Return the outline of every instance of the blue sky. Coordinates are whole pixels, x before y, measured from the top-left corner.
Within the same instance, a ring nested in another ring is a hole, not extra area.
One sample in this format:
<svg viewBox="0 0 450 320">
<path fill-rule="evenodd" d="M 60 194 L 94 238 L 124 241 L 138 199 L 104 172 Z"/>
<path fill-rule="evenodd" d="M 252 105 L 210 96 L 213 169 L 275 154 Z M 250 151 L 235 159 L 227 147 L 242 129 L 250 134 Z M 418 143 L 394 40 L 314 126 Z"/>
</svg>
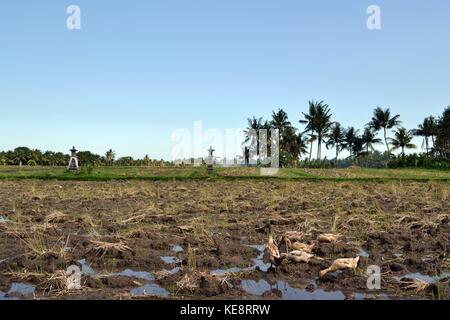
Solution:
<svg viewBox="0 0 450 320">
<path fill-rule="evenodd" d="M 162 1 L 48 0 L 43 1 L 5 0 L 0 6 L 0 151 L 21 145 L 65 152 L 74 144 L 80 149 L 103 153 L 110 148 L 116 150 L 118 156 L 131 155 L 139 158 L 148 153 L 153 158 L 171 158 L 171 133 L 178 128 L 193 129 L 193 121 L 201 120 L 204 128 L 232 129 L 245 128 L 246 118 L 254 115 L 269 118 L 271 110 L 281 107 L 287 111 L 293 123 L 297 124 L 310 99 L 325 100 L 331 107 L 336 121 L 362 129 L 369 120 L 374 106 L 390 107 L 394 113 L 400 113 L 405 127 L 413 128 L 427 115 L 439 115 L 450 102 L 449 92 L 450 82 L 450 2 L 446 0 L 385 1 L 345 0 L 293 1 L 241 0 L 166 0 Z M 373 3 L 381 7 L 382 31 L 371 31 L 366 28 L 366 8 Z M 69 31 L 66 27 L 66 8 L 71 4 L 80 5 L 82 30 Z"/>
</svg>

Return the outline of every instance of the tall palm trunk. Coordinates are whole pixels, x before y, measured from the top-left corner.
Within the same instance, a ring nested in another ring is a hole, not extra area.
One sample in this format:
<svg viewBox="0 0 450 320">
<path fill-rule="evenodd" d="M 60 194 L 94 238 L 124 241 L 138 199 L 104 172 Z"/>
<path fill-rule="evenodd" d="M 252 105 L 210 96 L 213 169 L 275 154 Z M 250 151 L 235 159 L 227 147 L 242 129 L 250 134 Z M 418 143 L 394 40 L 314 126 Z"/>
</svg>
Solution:
<svg viewBox="0 0 450 320">
<path fill-rule="evenodd" d="M 318 146 L 317 155 L 317 159 L 320 160 L 321 158 L 321 143 L 322 137 L 320 136 L 318 136 Z"/>
<path fill-rule="evenodd" d="M 429 145 L 428 136 L 425 136 L 425 142 L 427 157 L 429 154 Z"/>
<path fill-rule="evenodd" d="M 312 154 L 313 145 L 313 141 L 312 137 L 314 133 L 313 129 L 312 131 L 311 129 L 310 143 L 309 158 L 309 162 L 311 162 Z"/>
<path fill-rule="evenodd" d="M 390 154 L 389 144 L 387 140 L 387 131 L 385 126 L 384 129 L 384 139 L 386 144 L 388 155 Z"/>
<path fill-rule="evenodd" d="M 336 145 L 336 169 L 338 166 L 338 161 L 339 149 L 339 145 Z"/>
<path fill-rule="evenodd" d="M 309 162 L 311 162 L 312 152 L 313 142 L 311 139 L 310 143 L 309 158 Z"/>
</svg>

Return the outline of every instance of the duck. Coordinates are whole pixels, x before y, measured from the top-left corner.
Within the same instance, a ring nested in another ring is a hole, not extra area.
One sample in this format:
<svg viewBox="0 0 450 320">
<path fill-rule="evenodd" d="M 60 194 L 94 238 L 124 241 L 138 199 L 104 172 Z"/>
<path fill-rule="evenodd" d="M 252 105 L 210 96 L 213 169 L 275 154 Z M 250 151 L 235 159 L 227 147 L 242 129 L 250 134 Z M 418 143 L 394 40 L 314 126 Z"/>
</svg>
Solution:
<svg viewBox="0 0 450 320">
<path fill-rule="evenodd" d="M 273 238 L 273 230 L 272 225 L 269 225 L 269 235 L 267 243 L 264 251 L 263 258 L 263 262 L 266 263 L 270 263 L 271 265 L 271 269 L 275 264 L 275 266 L 279 264 L 287 255 L 285 254 L 280 254 L 279 249 Z"/>
<path fill-rule="evenodd" d="M 344 258 L 336 259 L 329 268 L 327 268 L 319 272 L 319 277 L 322 277 L 328 273 L 331 272 L 344 269 L 355 269 L 357 266 L 360 258 L 359 256 L 355 258 Z"/>
<path fill-rule="evenodd" d="M 284 237 L 288 239 L 292 242 L 298 241 L 299 242 L 303 240 L 304 234 L 303 232 L 297 231 L 286 231 L 283 235 Z"/>
<path fill-rule="evenodd" d="M 337 235 L 329 233 L 324 233 L 326 234 L 320 234 L 318 237 L 318 241 L 321 242 L 332 243 L 337 241 L 338 237 Z"/>
<path fill-rule="evenodd" d="M 295 251 L 291 251 L 288 255 L 288 259 L 295 262 L 300 262 L 309 263 L 309 261 L 315 256 L 311 254 L 300 250 L 293 250 Z"/>
<path fill-rule="evenodd" d="M 315 246 L 315 244 L 314 243 L 310 244 L 307 244 L 299 242 L 293 242 L 290 247 L 294 250 L 297 250 L 302 251 L 308 253 L 312 253 L 312 251 Z"/>
<path fill-rule="evenodd" d="M 275 242 L 279 250 L 279 251 L 283 251 L 283 248 L 285 252 L 288 253 L 291 247 L 291 242 L 289 238 L 288 238 L 284 235 L 280 235 L 276 237 L 276 242 Z"/>
</svg>

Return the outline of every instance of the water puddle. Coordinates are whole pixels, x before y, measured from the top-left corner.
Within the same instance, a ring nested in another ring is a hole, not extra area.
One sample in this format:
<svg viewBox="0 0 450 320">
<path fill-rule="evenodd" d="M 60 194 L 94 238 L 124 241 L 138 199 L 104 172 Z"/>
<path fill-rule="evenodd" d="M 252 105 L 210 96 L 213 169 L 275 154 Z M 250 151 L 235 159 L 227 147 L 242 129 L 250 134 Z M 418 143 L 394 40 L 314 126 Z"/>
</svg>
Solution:
<svg viewBox="0 0 450 320">
<path fill-rule="evenodd" d="M 358 255 L 361 257 L 369 258 L 370 256 L 370 254 L 366 251 L 364 249 L 360 249 Z"/>
<path fill-rule="evenodd" d="M 150 283 L 140 287 L 131 290 L 130 293 L 133 296 L 146 296 L 157 297 L 168 298 L 170 294 L 167 290 L 154 283 Z"/>
<path fill-rule="evenodd" d="M 210 272 L 211 275 L 223 275 L 229 273 L 238 273 L 242 271 L 252 271 L 258 269 L 262 271 L 263 272 L 267 272 L 271 265 L 270 263 L 264 263 L 263 261 L 264 251 L 266 246 L 264 245 L 247 245 L 247 246 L 258 250 L 259 254 L 256 258 L 252 258 L 251 261 L 253 264 L 253 266 L 245 268 L 234 267 L 225 269 L 217 269 Z"/>
<path fill-rule="evenodd" d="M 415 273 L 411 273 L 401 276 L 394 277 L 397 281 L 402 281 L 402 279 L 415 279 L 420 280 L 428 284 L 432 284 L 437 282 L 443 279 L 450 277 L 450 273 L 445 273 L 445 272 L 438 276 L 434 277 L 422 274 L 422 273 L 417 272 Z"/>
<path fill-rule="evenodd" d="M 267 246 L 263 244 L 261 245 L 249 245 L 247 246 L 253 248 L 257 250 L 261 253 L 264 252 L 264 251 L 266 247 Z"/>
<path fill-rule="evenodd" d="M 172 274 L 180 272 L 181 268 L 180 270 L 180 267 L 176 267 L 174 268 L 169 270 L 165 270 L 168 271 L 169 273 L 173 273 Z"/>
<path fill-rule="evenodd" d="M 281 292 L 281 298 L 284 300 L 343 300 L 347 297 L 340 291 L 325 291 L 321 289 L 316 289 L 312 292 L 305 289 L 293 288 L 287 283 L 283 281 L 277 281 L 272 285 L 265 280 L 253 281 L 255 280 L 242 280 L 241 285 L 242 289 L 248 293 L 253 295 L 262 296 L 264 293 L 269 292 L 275 289 Z M 365 295 L 359 294 L 351 295 L 357 299 L 363 299 Z"/>
<path fill-rule="evenodd" d="M 234 268 L 223 269 L 219 269 L 213 270 L 209 273 L 212 275 L 223 275 L 229 273 L 237 273 L 241 271 L 242 269 L 238 267 L 232 267 Z"/>
<path fill-rule="evenodd" d="M 9 296 L 13 295 L 14 296 L 31 296 L 34 294 L 35 290 L 35 286 L 33 285 L 28 284 L 24 283 L 12 283 L 11 287 L 7 294 Z"/>
<path fill-rule="evenodd" d="M 179 245 L 173 245 L 171 249 L 171 251 L 176 252 L 174 253 L 179 253 L 184 251 L 183 247 Z"/>
<path fill-rule="evenodd" d="M 248 246 L 258 250 L 259 253 L 257 257 L 252 259 L 251 260 L 253 264 L 253 266 L 249 268 L 244 269 L 246 270 L 254 270 L 258 269 L 262 271 L 263 272 L 267 272 L 271 265 L 270 263 L 264 263 L 263 261 L 264 251 L 266 247 L 265 245 L 252 245 Z"/>
<path fill-rule="evenodd" d="M 178 258 L 171 256 L 161 256 L 160 258 L 167 264 L 176 264 L 180 263 L 180 260 Z"/>
<path fill-rule="evenodd" d="M 18 300 L 18 298 L 16 297 L 12 297 L 8 296 L 8 294 L 1 291 L 0 292 L 0 301 L 13 300 Z"/>
<path fill-rule="evenodd" d="M 119 273 L 116 273 L 113 275 L 118 276 L 124 276 L 133 278 L 142 279 L 149 281 L 151 281 L 155 280 L 154 276 L 151 273 L 143 271 L 134 271 L 130 269 L 127 269 Z"/>
<path fill-rule="evenodd" d="M 264 263 L 263 261 L 263 257 L 264 253 L 261 253 L 257 256 L 258 257 L 251 260 L 252 261 L 254 265 L 252 267 L 245 269 L 248 270 L 254 270 L 258 269 L 262 271 L 263 272 L 267 272 L 271 266 L 271 264 L 269 263 Z"/>
<path fill-rule="evenodd" d="M 142 271 L 135 271 L 130 269 L 126 269 L 118 273 L 112 275 L 119 276 L 123 276 L 133 278 L 147 280 L 145 281 L 149 282 L 140 287 L 131 289 L 130 291 L 130 295 L 135 296 L 160 297 L 165 298 L 169 298 L 169 292 L 164 288 L 155 283 L 154 284 L 155 278 L 150 272 Z"/>
<path fill-rule="evenodd" d="M 90 275 L 91 276 L 96 275 L 96 274 L 95 270 L 91 268 L 89 264 L 87 263 L 86 259 L 77 260 L 79 261 L 77 262 L 81 264 L 81 270 L 82 274 L 86 275 Z"/>
</svg>

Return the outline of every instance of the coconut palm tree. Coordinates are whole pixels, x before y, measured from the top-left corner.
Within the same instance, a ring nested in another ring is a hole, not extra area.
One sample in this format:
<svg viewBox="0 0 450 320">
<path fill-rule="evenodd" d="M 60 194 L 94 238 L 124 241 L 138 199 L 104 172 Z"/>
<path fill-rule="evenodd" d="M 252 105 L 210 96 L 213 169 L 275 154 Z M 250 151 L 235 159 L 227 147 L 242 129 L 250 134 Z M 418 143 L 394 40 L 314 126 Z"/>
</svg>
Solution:
<svg viewBox="0 0 450 320">
<path fill-rule="evenodd" d="M 307 149 L 306 144 L 307 143 L 301 133 L 296 134 L 297 129 L 291 126 L 284 128 L 283 140 L 283 144 L 281 146 L 281 154 L 280 152 L 281 157 L 280 162 L 283 166 L 287 165 L 291 165 L 296 166 L 298 162 L 301 155 L 307 153 Z"/>
<path fill-rule="evenodd" d="M 411 142 L 413 138 L 413 133 L 412 131 L 408 131 L 404 128 L 403 127 L 399 128 L 394 132 L 395 138 L 390 138 L 392 146 L 393 146 L 393 150 L 401 148 L 402 152 L 401 153 L 403 157 L 405 155 L 404 151 L 406 147 L 408 149 L 412 149 L 416 148 L 416 145 L 411 143 Z"/>
<path fill-rule="evenodd" d="M 309 132 L 308 133 L 309 138 L 308 141 L 310 144 L 309 157 L 309 161 L 311 161 L 313 143 L 317 140 L 317 136 L 314 133 L 314 123 L 313 123 L 316 116 L 316 103 L 313 101 L 309 101 L 309 109 L 308 113 L 302 113 L 304 117 L 304 120 L 302 119 L 299 120 L 299 123 L 304 124 L 306 124 L 305 129 L 303 133 Z"/>
<path fill-rule="evenodd" d="M 273 111 L 272 116 L 272 120 L 270 123 L 270 128 L 278 130 L 279 134 L 279 144 L 280 150 L 284 146 L 286 145 L 284 141 L 286 139 L 285 134 L 285 129 L 291 127 L 291 123 L 288 119 L 288 115 L 287 114 L 284 110 L 280 108 L 277 112 Z"/>
<path fill-rule="evenodd" d="M 290 126 L 284 129 L 284 136 L 283 143 L 280 147 L 285 151 L 294 155 L 298 154 L 298 152 L 295 152 L 297 143 L 297 137 L 296 130 L 294 127 Z"/>
<path fill-rule="evenodd" d="M 344 130 L 338 122 L 336 122 L 330 127 L 330 131 L 327 135 L 328 141 L 327 139 L 326 146 L 327 148 L 332 147 L 330 148 L 335 148 L 336 152 L 336 162 L 337 162 L 340 150 L 344 141 L 345 136 L 345 132 Z"/>
<path fill-rule="evenodd" d="M 306 138 L 306 142 L 309 143 L 310 147 L 309 148 L 309 154 L 308 161 L 311 162 L 312 154 L 313 143 L 317 140 L 317 136 L 314 134 L 310 133 L 306 136 L 308 136 L 308 138 Z"/>
<path fill-rule="evenodd" d="M 383 142 L 382 141 L 380 138 L 376 138 L 376 134 L 371 127 L 366 127 L 362 136 L 361 137 L 363 145 L 363 147 L 365 147 L 367 155 L 369 152 L 369 148 L 373 151 L 375 150 L 373 146 L 374 144 L 378 144 Z"/>
<path fill-rule="evenodd" d="M 374 113 L 372 119 L 367 125 L 377 132 L 383 129 L 384 139 L 388 153 L 389 155 L 390 151 L 387 134 L 387 130 L 396 127 L 402 123 L 399 119 L 400 115 L 396 115 L 392 117 L 389 108 L 383 110 L 380 106 L 374 109 Z"/>
<path fill-rule="evenodd" d="M 324 139 L 329 129 L 332 124 L 331 119 L 332 114 L 330 113 L 330 109 L 328 105 L 322 101 L 316 101 L 312 100 L 314 101 L 309 101 L 309 113 L 307 114 L 303 113 L 305 120 L 299 120 L 300 123 L 306 124 L 305 132 L 309 132 L 312 134 L 316 133 L 317 139 L 318 148 L 317 153 L 317 159 L 321 159 L 321 148 L 322 142 L 326 143 Z"/>
<path fill-rule="evenodd" d="M 291 122 L 288 120 L 288 116 L 286 112 L 282 109 L 280 107 L 277 112 L 273 111 L 271 124 L 273 128 L 278 129 L 280 133 L 281 138 L 282 137 L 284 129 L 291 126 Z"/>
<path fill-rule="evenodd" d="M 436 126 L 436 136 L 435 149 L 442 155 L 440 156 L 445 156 L 450 157 L 450 105 L 444 111 L 438 122 Z"/>
<path fill-rule="evenodd" d="M 358 136 L 359 130 L 355 129 L 354 127 L 350 127 L 345 131 L 344 140 L 344 145 L 346 149 L 350 152 L 350 159 L 352 159 L 352 157 L 355 153 L 354 152 L 355 143 L 358 142 Z"/>
<path fill-rule="evenodd" d="M 300 158 L 304 154 L 308 154 L 308 149 L 307 145 L 308 141 L 307 137 L 305 137 L 302 133 L 298 133 L 297 136 L 297 153 Z"/>
<path fill-rule="evenodd" d="M 354 157 L 354 158 L 358 158 L 359 156 L 363 154 L 364 144 L 362 136 L 356 136 L 353 142 L 353 148 L 352 146 Z"/>
<path fill-rule="evenodd" d="M 263 128 L 263 125 L 262 118 L 256 118 L 254 115 L 252 118 L 248 118 L 247 120 L 248 122 L 248 126 L 244 133 L 245 133 L 245 143 L 249 142 L 251 139 L 251 146 L 255 146 L 256 145 L 256 153 L 258 157 L 259 155 L 260 146 L 259 143 L 259 134 L 260 134 L 259 130 Z M 256 139 L 256 143 L 255 142 Z"/>
<path fill-rule="evenodd" d="M 321 158 L 321 150 L 322 142 L 325 143 L 327 142 L 324 139 L 332 124 L 331 119 L 332 114 L 330 113 L 330 109 L 328 105 L 322 102 L 320 102 L 317 106 L 316 118 L 314 122 L 315 131 L 317 134 L 317 138 L 318 148 L 317 152 L 319 161 Z"/>
<path fill-rule="evenodd" d="M 412 133 L 416 136 L 424 137 L 423 138 L 422 149 L 424 144 L 426 146 L 425 147 L 427 155 L 429 154 L 429 139 L 431 138 L 433 141 L 433 148 L 434 146 L 434 137 L 436 133 L 436 129 L 437 125 L 435 118 L 431 116 L 425 118 L 422 124 L 419 124 L 418 128 L 413 130 Z"/>
</svg>

